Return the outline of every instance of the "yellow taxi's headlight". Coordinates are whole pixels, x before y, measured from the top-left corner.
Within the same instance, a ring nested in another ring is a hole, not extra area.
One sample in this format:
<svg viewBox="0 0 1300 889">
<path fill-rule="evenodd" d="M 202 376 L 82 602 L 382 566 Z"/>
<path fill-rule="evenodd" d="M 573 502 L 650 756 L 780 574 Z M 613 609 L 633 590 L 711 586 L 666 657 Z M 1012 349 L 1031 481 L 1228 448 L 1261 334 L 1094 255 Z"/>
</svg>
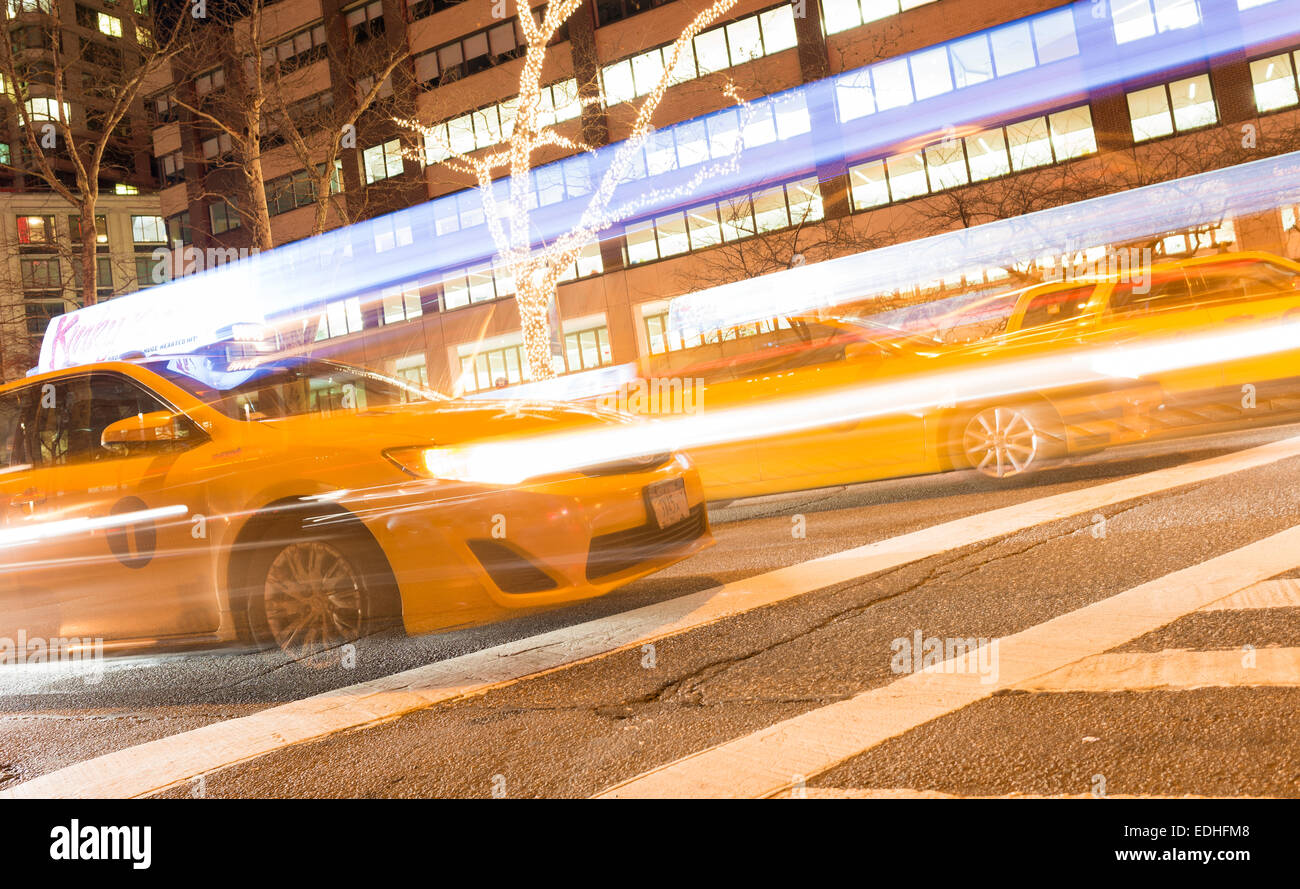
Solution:
<svg viewBox="0 0 1300 889">
<path fill-rule="evenodd" d="M 386 450 L 384 455 L 406 472 L 417 477 L 461 481 L 469 481 L 470 468 L 467 452 L 461 449 L 440 447 L 409 447 Z"/>
</svg>

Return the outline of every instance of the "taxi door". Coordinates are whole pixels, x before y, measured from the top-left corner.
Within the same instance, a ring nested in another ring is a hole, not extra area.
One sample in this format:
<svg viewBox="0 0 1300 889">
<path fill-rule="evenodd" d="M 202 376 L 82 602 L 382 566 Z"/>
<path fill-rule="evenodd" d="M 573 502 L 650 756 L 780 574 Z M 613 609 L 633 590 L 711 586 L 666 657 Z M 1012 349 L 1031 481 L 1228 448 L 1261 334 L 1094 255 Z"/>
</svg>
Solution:
<svg viewBox="0 0 1300 889">
<path fill-rule="evenodd" d="M 186 473 L 175 471 L 179 462 L 208 441 L 200 429 L 182 416 L 178 421 L 187 432 L 184 440 L 127 446 L 104 446 L 101 441 L 105 428 L 118 421 L 172 408 L 138 382 L 120 373 L 95 371 L 56 382 L 54 407 L 35 412 L 39 466 L 49 467 L 52 489 L 47 500 L 48 515 L 68 530 L 47 542 L 51 557 L 41 574 L 60 602 L 62 635 L 121 641 L 200 635 L 216 630 L 218 615 L 210 550 L 206 537 L 193 534 L 196 520 L 206 516 L 205 486 Z"/>
<path fill-rule="evenodd" d="M 59 608 L 49 589 L 38 582 L 44 550 L 41 538 L 46 529 L 40 527 L 47 516 L 48 493 L 53 483 L 50 472 L 34 465 L 34 409 L 43 389 L 38 383 L 0 394 L 0 637 L 15 647 L 20 636 L 47 638 L 57 635 Z"/>
</svg>

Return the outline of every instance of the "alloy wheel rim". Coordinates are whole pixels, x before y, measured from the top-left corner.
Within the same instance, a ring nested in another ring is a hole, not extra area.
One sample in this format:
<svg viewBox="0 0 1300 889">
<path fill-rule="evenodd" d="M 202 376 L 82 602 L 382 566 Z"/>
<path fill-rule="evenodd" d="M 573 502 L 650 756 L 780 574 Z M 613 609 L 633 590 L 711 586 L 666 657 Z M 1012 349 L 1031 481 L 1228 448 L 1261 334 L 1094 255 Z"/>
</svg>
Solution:
<svg viewBox="0 0 1300 889">
<path fill-rule="evenodd" d="M 1022 410 L 995 406 L 984 410 L 971 419 L 967 426 L 963 443 L 965 454 L 971 466 L 982 473 L 995 478 L 1002 478 L 1023 472 L 1033 464 L 1038 456 L 1041 438 L 1038 431 Z"/>
<path fill-rule="evenodd" d="M 362 623 L 362 583 L 351 563 L 338 549 L 328 543 L 312 541 L 289 544 L 278 553 L 268 568 L 264 589 L 265 617 L 272 636 L 281 649 L 296 655 L 311 656 L 359 637 Z"/>
</svg>

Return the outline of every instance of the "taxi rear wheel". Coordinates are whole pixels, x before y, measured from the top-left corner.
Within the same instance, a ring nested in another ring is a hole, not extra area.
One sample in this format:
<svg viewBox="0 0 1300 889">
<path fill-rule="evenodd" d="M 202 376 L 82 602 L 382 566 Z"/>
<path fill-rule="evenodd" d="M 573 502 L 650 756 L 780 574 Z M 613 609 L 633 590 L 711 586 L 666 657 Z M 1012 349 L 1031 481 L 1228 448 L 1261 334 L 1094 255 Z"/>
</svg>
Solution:
<svg viewBox="0 0 1300 889">
<path fill-rule="evenodd" d="M 312 662 L 326 657 L 344 645 L 396 624 L 395 590 L 384 559 L 373 542 L 357 533 L 321 537 L 305 530 L 296 522 L 292 531 L 282 526 L 282 533 L 268 534 L 269 543 L 258 550 L 249 571 L 248 618 L 258 638 L 299 660 Z"/>
<path fill-rule="evenodd" d="M 1049 406 L 1035 404 L 990 405 L 967 419 L 959 445 L 965 464 L 986 476 L 1002 479 L 1040 469 L 1065 456 L 1065 440 L 1059 419 Z"/>
</svg>

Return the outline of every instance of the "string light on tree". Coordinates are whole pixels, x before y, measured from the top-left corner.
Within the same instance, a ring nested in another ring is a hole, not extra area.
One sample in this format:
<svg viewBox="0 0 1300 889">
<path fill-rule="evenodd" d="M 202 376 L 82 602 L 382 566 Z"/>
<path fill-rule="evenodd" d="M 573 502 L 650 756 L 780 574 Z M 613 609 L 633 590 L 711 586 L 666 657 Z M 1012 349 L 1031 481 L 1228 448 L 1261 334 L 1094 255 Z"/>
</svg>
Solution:
<svg viewBox="0 0 1300 889">
<path fill-rule="evenodd" d="M 583 5 L 583 0 L 552 0 L 540 15 L 515 1 L 517 20 L 527 46 L 520 76 L 516 112 L 511 123 L 501 120 L 507 145 L 470 153 L 452 150 L 446 129 L 400 118 L 397 124 L 422 134 L 427 146 L 436 144 L 443 166 L 473 179 L 482 201 L 487 225 L 498 254 L 494 264 L 505 264 L 514 283 L 523 339 L 524 373 L 530 381 L 554 378 L 549 311 L 562 276 L 577 263 L 583 251 L 613 224 L 672 197 L 691 193 L 707 180 L 736 169 L 746 118 L 739 129 L 731 156 L 699 168 L 688 180 L 672 188 L 650 190 L 631 200 L 613 206 L 617 186 L 634 179 L 637 157 L 648 136 L 654 132 L 652 121 L 683 55 L 696 36 L 734 8 L 740 0 L 716 0 L 697 13 L 664 52 L 666 62 L 658 81 L 636 108 L 625 140 L 619 144 L 575 225 L 549 243 L 536 245 L 531 225 L 532 165 L 536 152 L 554 148 L 570 153 L 593 152 L 598 148 L 560 133 L 555 126 L 542 123 L 546 112 L 541 100 L 547 52 L 561 26 Z M 721 89 L 747 115 L 748 107 L 728 80 Z M 495 183 L 500 172 L 508 176 L 508 198 L 499 202 Z M 610 104 L 600 95 L 580 99 L 581 105 Z"/>
</svg>

